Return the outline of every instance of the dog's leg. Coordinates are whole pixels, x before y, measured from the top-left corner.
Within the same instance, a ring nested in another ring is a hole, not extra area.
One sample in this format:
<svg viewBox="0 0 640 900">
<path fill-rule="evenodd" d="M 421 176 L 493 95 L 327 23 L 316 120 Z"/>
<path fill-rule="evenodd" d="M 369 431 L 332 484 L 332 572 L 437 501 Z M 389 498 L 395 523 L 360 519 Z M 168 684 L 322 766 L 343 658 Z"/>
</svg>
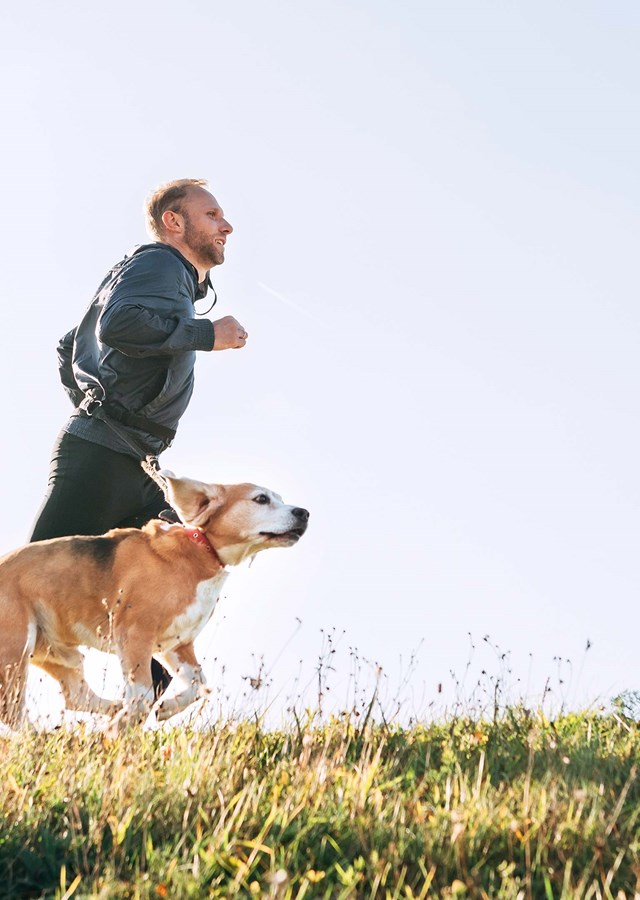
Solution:
<svg viewBox="0 0 640 900">
<path fill-rule="evenodd" d="M 209 692 L 201 667 L 198 663 L 192 643 L 187 643 L 173 650 L 164 652 L 161 657 L 173 674 L 173 679 L 168 689 L 155 705 L 154 709 L 158 720 L 163 721 L 180 712 L 198 699 L 207 696 Z"/>
<path fill-rule="evenodd" d="M 122 702 L 117 700 L 111 700 L 101 697 L 95 693 L 85 681 L 83 667 L 84 658 L 79 651 L 73 651 L 68 653 L 65 663 L 43 660 L 35 663 L 59 682 L 67 709 L 76 711 L 112 715 L 122 708 Z"/>
<path fill-rule="evenodd" d="M 141 724 L 148 716 L 153 706 L 154 692 L 151 674 L 151 648 L 147 635 L 141 635 L 137 630 L 129 629 L 123 639 L 118 641 L 118 653 L 125 682 L 125 701 L 122 709 L 111 722 L 110 730 L 120 730 L 130 725 Z"/>
</svg>

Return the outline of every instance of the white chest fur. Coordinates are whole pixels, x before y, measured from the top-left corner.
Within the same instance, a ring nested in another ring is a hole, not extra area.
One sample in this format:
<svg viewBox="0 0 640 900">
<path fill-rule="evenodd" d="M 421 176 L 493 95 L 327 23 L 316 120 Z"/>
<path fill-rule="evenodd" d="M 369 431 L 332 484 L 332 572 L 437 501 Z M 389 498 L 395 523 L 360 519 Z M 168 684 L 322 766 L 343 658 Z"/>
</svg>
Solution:
<svg viewBox="0 0 640 900">
<path fill-rule="evenodd" d="M 176 617 L 160 639 L 162 649 L 168 650 L 182 643 L 193 641 L 198 634 L 211 617 L 219 599 L 221 591 L 229 573 L 224 570 L 213 578 L 198 584 L 194 600 L 181 614 Z"/>
</svg>

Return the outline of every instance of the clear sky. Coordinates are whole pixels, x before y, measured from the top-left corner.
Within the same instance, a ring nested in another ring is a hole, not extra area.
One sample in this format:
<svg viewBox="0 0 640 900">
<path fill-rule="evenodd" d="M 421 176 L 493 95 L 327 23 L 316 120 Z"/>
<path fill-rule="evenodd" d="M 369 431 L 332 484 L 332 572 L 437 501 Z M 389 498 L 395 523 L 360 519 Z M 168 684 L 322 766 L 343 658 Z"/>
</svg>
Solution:
<svg viewBox="0 0 640 900">
<path fill-rule="evenodd" d="M 640 6 L 633 2 L 454 2 L 201 0 L 47 4 L 24 0 L 0 9 L 3 184 L 0 389 L 4 426 L 0 551 L 22 544 L 44 491 L 51 445 L 70 408 L 55 373 L 57 337 L 76 324 L 108 266 L 144 239 L 142 200 L 158 183 L 176 177 L 206 177 L 234 227 L 225 265 L 212 274 L 220 297 L 216 315 L 234 314 L 251 334 L 246 350 L 199 356 L 195 397 L 163 462 L 177 473 L 213 482 L 254 481 L 311 510 L 310 530 L 297 548 L 262 555 L 229 579 L 224 601 L 197 645 L 213 681 L 236 699 L 263 657 L 276 707 L 292 695 L 311 678 L 332 628 L 338 644 L 331 684 L 339 705 L 353 685 L 351 648 L 357 648 L 366 676 L 380 663 L 391 696 L 405 675 L 403 691 L 417 715 L 450 693 L 472 655 L 468 692 L 483 669 L 504 675 L 506 651 L 516 689 L 535 699 L 549 676 L 557 698 L 576 704 L 604 701 L 622 689 L 638 689 L 640 316 L 638 300 Z"/>
</svg>

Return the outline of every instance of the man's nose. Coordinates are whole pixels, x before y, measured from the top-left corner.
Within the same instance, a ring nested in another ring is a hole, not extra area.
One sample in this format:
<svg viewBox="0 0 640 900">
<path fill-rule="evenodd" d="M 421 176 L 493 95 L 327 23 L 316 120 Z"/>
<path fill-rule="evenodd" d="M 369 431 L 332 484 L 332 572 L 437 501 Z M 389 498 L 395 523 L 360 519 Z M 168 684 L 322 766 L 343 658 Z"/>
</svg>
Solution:
<svg viewBox="0 0 640 900">
<path fill-rule="evenodd" d="M 220 228 L 220 230 L 228 234 L 229 234 L 233 232 L 233 228 L 229 222 L 225 219 L 223 219 Z"/>
</svg>

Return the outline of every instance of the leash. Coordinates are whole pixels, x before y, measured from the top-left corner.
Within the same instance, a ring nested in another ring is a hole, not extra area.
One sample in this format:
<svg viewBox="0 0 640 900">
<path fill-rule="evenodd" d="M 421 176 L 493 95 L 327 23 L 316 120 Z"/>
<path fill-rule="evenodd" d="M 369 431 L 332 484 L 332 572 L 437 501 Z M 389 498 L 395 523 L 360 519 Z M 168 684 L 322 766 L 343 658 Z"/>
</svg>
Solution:
<svg viewBox="0 0 640 900">
<path fill-rule="evenodd" d="M 150 454 L 145 455 L 141 450 L 118 425 L 104 409 L 104 403 L 87 394 L 79 408 L 83 410 L 88 417 L 94 417 L 105 423 L 134 453 L 138 459 L 142 468 L 150 479 L 159 487 L 166 499 L 167 497 L 167 482 L 160 473 L 160 464 L 158 458 Z M 147 424 L 148 420 L 127 413 L 129 424 L 135 425 L 133 419 L 137 419 L 141 427 L 145 427 L 151 432 Z M 149 424 L 155 425 L 157 435 L 166 438 L 170 432 L 173 437 L 176 432 L 151 423 Z"/>
<path fill-rule="evenodd" d="M 160 464 L 158 458 L 149 454 L 145 459 L 140 461 L 140 465 L 145 472 L 156 484 L 162 491 L 167 500 L 167 482 L 160 473 Z"/>
<path fill-rule="evenodd" d="M 140 464 L 145 473 L 156 483 L 167 499 L 167 482 L 160 473 L 160 466 L 158 458 L 149 454 L 145 458 L 140 460 Z M 224 564 L 202 530 L 198 527 L 182 524 L 183 528 L 191 541 L 201 547 L 209 554 L 224 568 Z M 115 434 L 122 439 L 137 456 L 141 456 L 140 451 L 128 437 L 104 412 L 101 403 L 97 408 L 98 418 L 110 427 Z M 85 408 L 87 415 L 96 415 L 96 409 L 89 411 Z"/>
</svg>

